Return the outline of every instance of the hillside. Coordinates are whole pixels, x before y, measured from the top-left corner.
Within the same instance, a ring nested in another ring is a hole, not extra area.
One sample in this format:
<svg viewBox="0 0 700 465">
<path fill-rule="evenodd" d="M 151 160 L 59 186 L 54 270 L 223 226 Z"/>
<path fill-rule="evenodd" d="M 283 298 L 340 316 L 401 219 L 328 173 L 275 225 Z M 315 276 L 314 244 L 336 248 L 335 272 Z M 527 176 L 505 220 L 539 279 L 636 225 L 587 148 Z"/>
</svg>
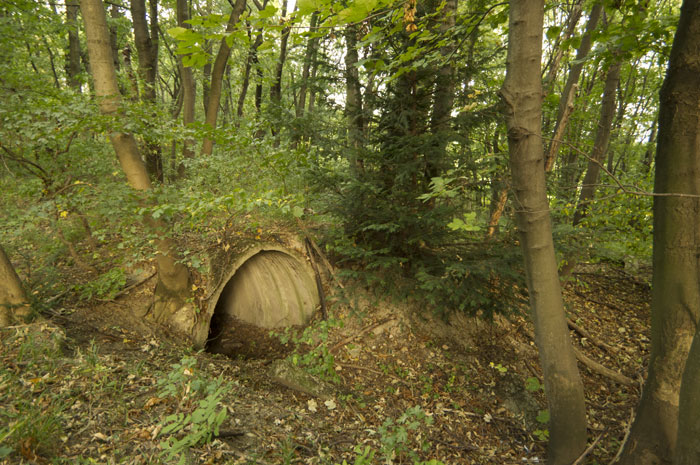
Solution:
<svg viewBox="0 0 700 465">
<path fill-rule="evenodd" d="M 494 323 L 456 315 L 446 322 L 428 317 L 410 302 L 388 301 L 351 285 L 335 290 L 330 320 L 315 319 L 305 333 L 310 344 L 303 343 L 301 327 L 286 345 L 262 331 L 242 331 L 238 355 L 195 353 L 129 317 L 131 310 L 150 297 L 151 283 L 147 282 L 113 301 L 82 304 L 67 301 L 45 321 L 3 329 L 0 401 L 6 408 L 2 415 L 11 427 L 0 444 L 5 463 L 106 463 L 277 464 L 404 463 L 503 464 L 544 463 L 546 424 L 541 424 L 544 405 L 538 361 L 531 341 L 532 327 L 525 316 L 497 317 Z M 648 342 L 649 286 L 615 267 L 581 266 L 564 289 L 570 320 L 580 330 L 571 332 L 579 351 L 598 363 L 634 380 L 631 386 L 618 384 L 580 365 L 585 384 L 591 449 L 582 463 L 607 464 L 617 452 L 638 399 Z M 274 381 L 270 368 L 281 359 L 294 360 L 331 389 L 331 394 L 314 397 Z M 219 411 L 227 412 L 217 432 L 211 425 Z M 199 443 L 185 448 L 188 439 Z"/>
</svg>

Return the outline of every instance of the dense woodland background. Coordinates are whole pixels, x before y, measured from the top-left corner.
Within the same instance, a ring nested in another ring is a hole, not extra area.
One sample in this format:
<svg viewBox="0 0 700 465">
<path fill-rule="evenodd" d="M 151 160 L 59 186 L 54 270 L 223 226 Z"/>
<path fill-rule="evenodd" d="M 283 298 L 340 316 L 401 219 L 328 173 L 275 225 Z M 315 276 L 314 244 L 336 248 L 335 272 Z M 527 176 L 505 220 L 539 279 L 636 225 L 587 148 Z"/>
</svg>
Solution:
<svg viewBox="0 0 700 465">
<path fill-rule="evenodd" d="M 495 314 L 516 315 L 529 296 L 515 219 L 519 211 L 509 164 L 508 99 L 503 93 L 512 16 L 520 3 L 447 0 L 408 1 L 252 0 L 144 0 L 67 2 L 7 0 L 0 5 L 0 190 L 0 241 L 37 313 L 46 313 L 66 295 L 77 301 L 111 300 L 140 268 L 155 258 L 160 271 L 154 317 L 163 324 L 180 306 L 197 306 L 197 276 L 208 274 L 210 249 L 224 233 L 261 240 L 294 230 L 313 237 L 338 267 L 342 278 L 382 294 L 415 302 L 426 312 L 447 318 L 457 312 L 490 320 Z M 659 117 L 659 93 L 666 73 L 681 8 L 678 1 L 578 1 L 545 3 L 540 75 L 542 112 L 539 138 L 556 255 L 562 280 L 575 279 L 573 272 L 579 264 L 605 263 L 647 281 L 651 280 L 652 198 Z M 106 90 L 103 78 L 113 71 L 119 96 Z M 569 463 L 584 451 L 577 449 L 550 463 Z M 689 18 L 698 8 L 689 0 Z"/>
</svg>

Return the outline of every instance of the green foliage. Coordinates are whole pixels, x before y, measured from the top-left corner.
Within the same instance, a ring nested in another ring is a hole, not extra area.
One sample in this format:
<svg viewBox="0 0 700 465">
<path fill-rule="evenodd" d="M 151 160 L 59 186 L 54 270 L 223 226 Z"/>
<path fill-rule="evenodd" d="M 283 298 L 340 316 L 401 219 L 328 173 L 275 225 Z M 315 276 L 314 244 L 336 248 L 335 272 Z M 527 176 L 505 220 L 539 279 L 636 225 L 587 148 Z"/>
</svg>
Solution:
<svg viewBox="0 0 700 465">
<path fill-rule="evenodd" d="M 161 455 L 167 462 L 179 457 L 178 464 L 186 463 L 187 458 L 184 452 L 194 446 L 211 442 L 212 438 L 219 433 L 219 428 L 225 419 L 228 411 L 225 406 L 220 408 L 222 399 L 232 389 L 221 378 L 213 380 L 197 375 L 196 361 L 193 357 L 184 356 L 179 364 L 173 364 L 170 372 L 158 381 L 161 396 L 174 398 L 179 400 L 180 410 L 164 418 L 161 423 L 160 436 L 167 436 L 160 444 L 163 451 Z"/>
<path fill-rule="evenodd" d="M 17 346 L 16 362 L 23 365 L 23 371 L 16 370 L 16 365 L 0 364 L 0 403 L 3 407 L 0 411 L 0 459 L 11 457 L 15 452 L 30 451 L 44 455 L 51 455 L 59 450 L 59 437 L 63 434 L 64 421 L 63 413 L 72 403 L 69 393 L 57 393 L 50 389 L 51 374 L 62 361 L 63 355 L 60 350 L 61 334 L 51 330 L 32 332 L 26 327 L 3 340 L 4 347 Z"/>
<path fill-rule="evenodd" d="M 271 332 L 271 336 L 277 334 L 282 344 L 292 343 L 294 347 L 293 353 L 287 357 L 293 365 L 302 367 L 310 373 L 328 381 L 339 383 L 341 380 L 335 369 L 335 360 L 328 347 L 327 342 L 330 330 L 337 327 L 342 327 L 342 320 L 330 318 L 326 320 L 321 320 L 311 326 L 307 326 L 300 335 L 296 335 L 293 329 L 287 328 L 281 333 Z"/>
<path fill-rule="evenodd" d="M 120 268 L 115 268 L 102 274 L 94 280 L 86 283 L 77 285 L 76 289 L 80 298 L 84 300 L 90 300 L 94 298 L 105 300 L 112 300 L 117 293 L 123 289 L 126 283 L 126 274 L 124 270 Z"/>
<path fill-rule="evenodd" d="M 416 452 L 419 450 L 425 452 L 430 449 L 431 444 L 418 433 L 418 429 L 422 426 L 429 426 L 433 423 L 433 418 L 425 413 L 417 404 L 416 406 L 409 408 L 400 416 L 395 420 L 391 418 L 386 419 L 378 431 L 380 435 L 381 447 L 381 454 L 387 463 L 393 463 L 393 460 L 407 457 L 415 464 L 436 463 L 432 461 L 426 462 L 421 462 Z"/>
</svg>

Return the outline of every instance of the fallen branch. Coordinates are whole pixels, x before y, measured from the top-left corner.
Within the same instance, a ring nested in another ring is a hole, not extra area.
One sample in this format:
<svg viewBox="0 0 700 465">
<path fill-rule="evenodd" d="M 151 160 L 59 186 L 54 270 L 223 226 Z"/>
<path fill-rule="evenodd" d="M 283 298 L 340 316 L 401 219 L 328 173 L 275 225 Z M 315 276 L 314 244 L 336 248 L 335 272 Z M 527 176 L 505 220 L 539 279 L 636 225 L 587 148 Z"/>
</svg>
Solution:
<svg viewBox="0 0 700 465">
<path fill-rule="evenodd" d="M 593 360 L 584 354 L 581 350 L 574 346 L 573 348 L 576 355 L 577 359 L 591 371 L 602 376 L 606 377 L 619 384 L 630 386 L 635 386 L 636 384 L 632 379 L 624 375 L 606 367 Z"/>
<path fill-rule="evenodd" d="M 613 310 L 620 311 L 624 310 L 613 304 L 612 304 L 594 299 L 587 295 L 579 291 L 575 291 L 575 294 L 580 297 L 590 302 L 592 302 L 600 305 L 605 306 Z"/>
<path fill-rule="evenodd" d="M 614 348 L 607 344 L 594 338 L 589 332 L 571 320 L 572 319 L 567 318 L 567 323 L 570 328 L 576 332 L 581 336 L 586 339 L 593 344 L 609 353 L 614 354 L 617 352 Z"/>
<path fill-rule="evenodd" d="M 346 338 L 337 343 L 330 348 L 329 352 L 334 352 L 340 348 L 379 326 L 388 322 L 395 319 L 394 317 L 389 317 L 369 325 L 361 330 L 357 333 Z"/>
<path fill-rule="evenodd" d="M 579 349 L 575 346 L 572 346 L 577 360 L 579 361 L 591 371 L 602 376 L 606 377 L 619 384 L 629 386 L 635 386 L 636 384 L 634 380 L 622 374 L 608 368 L 588 357 Z M 534 335 L 526 328 L 522 327 L 521 330 L 526 336 L 533 340 L 534 340 Z M 524 343 L 523 346 L 527 346 Z"/>
<path fill-rule="evenodd" d="M 321 278 L 317 264 L 312 249 L 312 243 L 311 239 L 307 236 L 304 241 L 307 253 L 309 257 L 314 274 L 317 290 L 319 296 L 321 309 L 323 320 L 328 320 L 328 315 L 326 303 L 325 295 Z"/>
<path fill-rule="evenodd" d="M 573 465 L 579 465 L 583 463 L 583 459 L 589 454 L 600 440 L 605 432 L 604 430 L 583 452 L 572 464 Z"/>
</svg>

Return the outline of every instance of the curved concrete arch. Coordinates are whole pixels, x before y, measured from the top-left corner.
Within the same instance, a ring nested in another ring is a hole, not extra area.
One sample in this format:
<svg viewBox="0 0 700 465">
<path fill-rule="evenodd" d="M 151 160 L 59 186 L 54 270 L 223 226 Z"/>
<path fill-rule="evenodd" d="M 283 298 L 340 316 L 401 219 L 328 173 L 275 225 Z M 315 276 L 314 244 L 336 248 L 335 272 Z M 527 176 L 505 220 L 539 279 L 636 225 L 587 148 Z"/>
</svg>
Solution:
<svg viewBox="0 0 700 465">
<path fill-rule="evenodd" d="M 239 255 L 223 274 L 223 278 L 210 297 L 206 314 L 209 323 L 197 333 L 198 346 L 204 346 L 207 338 L 216 337 L 238 321 L 261 328 L 275 328 L 305 324 L 309 320 L 320 301 L 312 269 L 303 256 L 289 249 L 273 245 L 263 245 L 254 247 Z"/>
</svg>

